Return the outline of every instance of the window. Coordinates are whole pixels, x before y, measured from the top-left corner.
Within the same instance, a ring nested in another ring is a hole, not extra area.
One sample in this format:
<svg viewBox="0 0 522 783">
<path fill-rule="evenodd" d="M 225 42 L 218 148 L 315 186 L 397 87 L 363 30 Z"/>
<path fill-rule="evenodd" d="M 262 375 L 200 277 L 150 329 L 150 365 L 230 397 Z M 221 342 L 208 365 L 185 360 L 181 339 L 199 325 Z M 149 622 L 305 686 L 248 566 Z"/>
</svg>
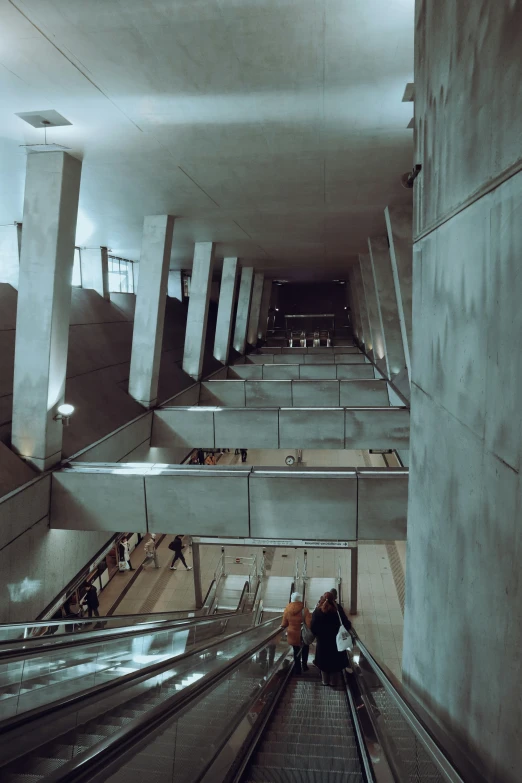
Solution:
<svg viewBox="0 0 522 783">
<path fill-rule="evenodd" d="M 125 259 L 118 258 L 113 256 L 108 256 L 109 276 L 109 291 L 120 293 L 135 293 L 134 266 L 133 262 Z"/>
<path fill-rule="evenodd" d="M 81 255 L 80 247 L 75 247 L 74 252 L 74 256 L 72 278 L 72 286 L 78 287 L 82 287 Z"/>
</svg>

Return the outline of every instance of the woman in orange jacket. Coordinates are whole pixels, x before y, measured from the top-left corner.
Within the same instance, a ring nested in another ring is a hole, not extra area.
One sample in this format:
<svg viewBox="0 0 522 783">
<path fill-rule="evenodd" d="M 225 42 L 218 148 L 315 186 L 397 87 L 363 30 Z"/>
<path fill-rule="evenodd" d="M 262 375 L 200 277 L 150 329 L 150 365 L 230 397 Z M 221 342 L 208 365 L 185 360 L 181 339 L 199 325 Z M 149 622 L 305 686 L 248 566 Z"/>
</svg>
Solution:
<svg viewBox="0 0 522 783">
<path fill-rule="evenodd" d="M 289 644 L 293 647 L 294 660 L 295 664 L 295 673 L 299 674 L 308 670 L 307 664 L 309 652 L 309 646 L 302 643 L 301 634 L 301 627 L 303 620 L 310 628 L 312 615 L 308 609 L 304 606 L 303 597 L 299 592 L 292 593 L 290 602 L 286 607 L 283 614 L 282 629 L 287 628 L 287 636 Z"/>
</svg>

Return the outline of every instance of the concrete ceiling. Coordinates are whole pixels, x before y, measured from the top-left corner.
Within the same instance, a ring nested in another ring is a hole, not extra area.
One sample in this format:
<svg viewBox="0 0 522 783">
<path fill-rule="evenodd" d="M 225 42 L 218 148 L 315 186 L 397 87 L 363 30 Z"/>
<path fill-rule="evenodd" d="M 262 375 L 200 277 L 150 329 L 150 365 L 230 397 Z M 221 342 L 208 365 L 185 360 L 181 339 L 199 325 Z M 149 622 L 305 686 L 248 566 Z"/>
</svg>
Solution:
<svg viewBox="0 0 522 783">
<path fill-rule="evenodd" d="M 413 81 L 413 0 L 2 0 L 0 7 L 0 173 L 3 185 L 0 197 L 0 225 L 22 220 L 25 154 L 17 145 L 42 141 L 43 132 L 24 123 L 15 113 L 53 109 L 65 116 L 73 125 L 49 130 L 48 140 L 67 145 L 84 161 L 77 238 L 79 246 L 107 245 L 118 255 L 138 260 L 143 214 L 171 213 L 177 217 L 171 268 L 190 268 L 194 240 L 217 241 L 217 256 L 235 255 L 274 276 L 305 280 L 341 277 L 358 252 L 365 252 L 368 233 L 384 234 L 383 207 L 408 201 L 411 195 L 400 187 L 400 175 L 412 166 L 412 131 L 405 129 L 412 115 L 412 104 L 400 102 L 407 82 Z"/>
</svg>

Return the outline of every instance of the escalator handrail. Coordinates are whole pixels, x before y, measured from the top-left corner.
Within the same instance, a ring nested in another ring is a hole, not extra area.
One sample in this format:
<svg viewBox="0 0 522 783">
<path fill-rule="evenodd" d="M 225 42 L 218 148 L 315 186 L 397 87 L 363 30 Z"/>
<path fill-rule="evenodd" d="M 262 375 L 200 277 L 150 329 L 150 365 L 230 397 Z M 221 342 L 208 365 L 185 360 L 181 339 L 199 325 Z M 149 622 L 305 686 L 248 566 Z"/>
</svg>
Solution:
<svg viewBox="0 0 522 783">
<path fill-rule="evenodd" d="M 211 641 L 205 640 L 202 644 L 195 646 L 188 651 L 181 654 L 150 665 L 141 669 L 106 682 L 62 698 L 12 717 L 0 721 L 0 736 L 5 735 L 5 731 L 14 730 L 54 713 L 58 710 L 73 707 L 85 699 L 95 698 L 108 692 L 118 690 L 130 684 L 135 684 L 152 676 L 156 676 L 170 669 L 173 665 L 193 655 L 197 655 L 225 641 L 273 622 L 275 618 L 272 619 L 246 629 L 242 629 Z M 241 616 L 237 613 L 232 616 Z"/>
<path fill-rule="evenodd" d="M 40 627 L 44 628 L 55 625 L 61 625 L 70 623 L 77 624 L 88 624 L 93 622 L 93 618 L 70 616 L 72 617 L 63 617 L 55 619 L 51 618 L 45 621 L 40 620 L 32 622 L 14 623 L 10 623 L 0 624 L 0 635 L 4 629 L 13 629 L 36 628 Z M 164 617 L 168 620 L 173 619 L 175 615 L 183 614 L 188 616 L 190 613 L 197 615 L 201 610 L 197 609 L 195 610 L 175 610 L 171 612 L 145 613 L 122 615 L 109 615 L 104 618 L 106 620 L 128 620 L 134 618 L 139 618 L 148 617 L 155 614 L 159 617 Z M 39 639 L 43 637 L 27 637 L 23 639 L 15 639 L 2 641 L 0 636 L 0 644 L 12 641 L 27 641 L 33 639 Z M 176 618 L 180 620 L 186 618 Z"/>
<path fill-rule="evenodd" d="M 392 699 L 406 721 L 422 744 L 435 765 L 452 783 L 464 783 L 465 779 L 459 773 L 456 765 L 442 742 L 437 738 L 418 713 L 418 707 L 412 704 L 412 696 L 406 692 L 403 686 L 386 666 L 376 661 L 371 653 L 352 627 L 351 632 L 352 637 L 368 662 L 381 684 Z M 485 780 L 480 774 L 474 771 L 473 781 L 480 783 Z M 450 739 L 448 734 L 448 745 Z"/>
<path fill-rule="evenodd" d="M 264 648 L 271 639 L 282 633 L 279 627 L 272 631 L 261 641 L 219 666 L 217 671 L 210 673 L 154 707 L 143 715 L 133 720 L 99 743 L 73 758 L 65 765 L 46 778 L 46 783 L 79 783 L 92 779 L 93 775 L 102 770 L 107 771 L 108 764 L 121 758 L 127 751 L 136 749 L 136 745 L 191 703 L 193 699 L 201 695 L 225 678 L 235 669 L 258 651 Z M 254 628 L 256 630 L 263 626 L 275 623 L 276 617 Z"/>
<path fill-rule="evenodd" d="M 244 598 L 247 592 L 249 592 L 249 588 L 250 584 L 248 580 L 246 580 L 243 587 L 238 603 L 236 612 L 240 613 L 244 613 L 242 609 L 242 606 Z"/>
<path fill-rule="evenodd" d="M 123 636 L 136 637 L 150 634 L 152 632 L 162 632 L 178 628 L 182 629 L 228 619 L 238 612 L 222 612 L 211 615 L 206 615 L 199 617 L 147 623 L 125 626 L 113 629 L 95 629 L 85 632 L 64 635 L 63 640 L 59 637 L 36 637 L 25 641 L 17 640 L 15 649 L 4 649 L 0 644 L 0 664 L 52 652 L 62 653 L 65 649 L 86 645 L 109 642 L 119 639 Z M 41 641 L 48 639 L 50 643 L 53 639 L 61 639 L 53 644 L 44 645 Z M 97 622 L 104 621 L 101 617 Z"/>
</svg>

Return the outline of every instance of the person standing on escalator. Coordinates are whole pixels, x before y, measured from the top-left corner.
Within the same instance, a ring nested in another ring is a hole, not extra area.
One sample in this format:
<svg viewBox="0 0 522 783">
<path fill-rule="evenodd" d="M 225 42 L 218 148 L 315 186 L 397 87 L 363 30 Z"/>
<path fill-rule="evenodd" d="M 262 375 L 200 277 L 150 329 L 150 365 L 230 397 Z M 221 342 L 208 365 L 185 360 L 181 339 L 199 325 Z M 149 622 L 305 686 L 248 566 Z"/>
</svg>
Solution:
<svg viewBox="0 0 522 783">
<path fill-rule="evenodd" d="M 309 670 L 307 665 L 309 652 L 309 645 L 304 644 L 301 637 L 301 629 L 303 621 L 309 629 L 311 625 L 312 616 L 309 610 L 305 607 L 302 594 L 298 592 L 292 593 L 290 602 L 286 607 L 283 614 L 283 620 L 281 625 L 281 629 L 287 629 L 287 638 L 289 643 L 293 648 L 295 667 L 294 671 L 297 675 Z"/>
<path fill-rule="evenodd" d="M 326 592 L 322 597 L 312 616 L 311 629 L 316 638 L 316 656 L 314 662 L 321 672 L 322 684 L 335 686 L 337 681 L 338 673 L 349 666 L 347 651 L 339 651 L 337 647 L 337 635 L 342 624 L 348 632 L 351 628 L 351 624 L 344 611 L 336 602 L 331 592 Z"/>
</svg>

